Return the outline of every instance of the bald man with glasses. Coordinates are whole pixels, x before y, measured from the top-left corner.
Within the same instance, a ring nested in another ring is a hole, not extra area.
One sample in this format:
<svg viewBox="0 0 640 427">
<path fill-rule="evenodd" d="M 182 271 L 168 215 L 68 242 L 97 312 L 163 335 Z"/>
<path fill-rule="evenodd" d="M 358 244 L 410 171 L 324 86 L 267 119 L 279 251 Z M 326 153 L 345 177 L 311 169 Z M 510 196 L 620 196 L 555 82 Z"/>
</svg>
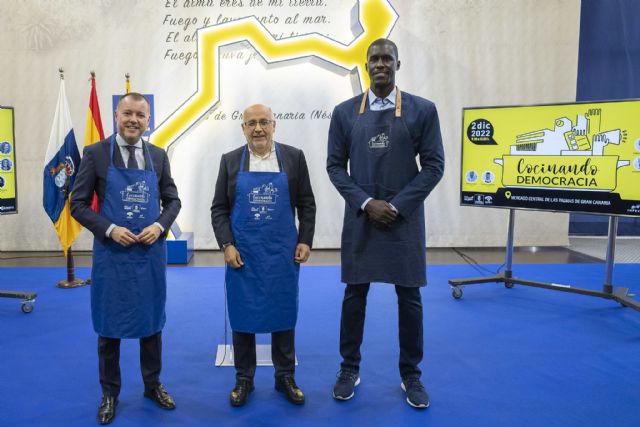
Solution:
<svg viewBox="0 0 640 427">
<path fill-rule="evenodd" d="M 254 377 L 256 366 L 256 333 L 272 333 L 272 359 L 275 370 L 275 388 L 291 402 L 299 405 L 305 403 L 305 396 L 294 380 L 295 362 L 294 330 L 297 319 L 299 264 L 307 261 L 310 254 L 315 226 L 315 202 L 305 158 L 302 150 L 273 141 L 273 135 L 277 126 L 269 106 L 255 104 L 244 110 L 242 128 L 247 144 L 222 156 L 211 209 L 211 218 L 216 239 L 224 254 L 226 267 L 225 279 L 229 317 L 233 335 L 234 362 L 236 370 L 236 383 L 230 395 L 231 406 L 243 406 L 254 389 Z M 300 222 L 297 230 L 295 223 L 296 213 Z"/>
</svg>

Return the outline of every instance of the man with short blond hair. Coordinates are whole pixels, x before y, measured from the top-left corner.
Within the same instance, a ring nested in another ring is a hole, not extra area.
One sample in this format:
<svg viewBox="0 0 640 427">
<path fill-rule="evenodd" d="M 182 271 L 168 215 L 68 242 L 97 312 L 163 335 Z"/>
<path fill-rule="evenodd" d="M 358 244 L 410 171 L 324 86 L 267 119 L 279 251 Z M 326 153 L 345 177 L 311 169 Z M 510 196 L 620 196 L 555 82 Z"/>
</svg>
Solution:
<svg viewBox="0 0 640 427">
<path fill-rule="evenodd" d="M 166 282 L 166 233 L 180 211 L 181 204 L 175 184 L 171 176 L 168 156 L 164 150 L 149 144 L 141 138 L 150 121 L 150 104 L 143 95 L 131 92 L 120 98 L 115 112 L 117 133 L 106 139 L 85 148 L 71 199 L 71 212 L 74 218 L 94 234 L 91 297 L 93 328 L 98 334 L 99 371 L 102 397 L 97 416 L 100 424 L 108 424 L 115 418 L 121 386 L 120 369 L 120 343 L 122 338 L 138 338 L 140 342 L 140 363 L 145 388 L 144 395 L 164 409 L 174 409 L 176 404 L 160 381 L 162 340 L 161 335 L 165 322 Z M 100 210 L 97 214 L 91 208 L 94 192 L 98 195 Z"/>
</svg>

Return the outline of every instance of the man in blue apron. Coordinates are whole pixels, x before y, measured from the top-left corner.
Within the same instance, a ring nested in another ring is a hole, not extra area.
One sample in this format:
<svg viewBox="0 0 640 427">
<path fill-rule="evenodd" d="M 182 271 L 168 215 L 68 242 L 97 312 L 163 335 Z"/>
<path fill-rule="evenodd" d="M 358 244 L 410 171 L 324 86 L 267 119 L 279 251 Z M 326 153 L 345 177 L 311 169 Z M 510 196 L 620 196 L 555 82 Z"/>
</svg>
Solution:
<svg viewBox="0 0 640 427">
<path fill-rule="evenodd" d="M 230 324 L 233 332 L 233 344 L 236 384 L 230 395 L 231 406 L 243 406 L 254 387 L 253 381 L 256 367 L 256 333 L 271 333 L 272 340 L 271 355 L 275 370 L 275 388 L 294 404 L 304 404 L 305 396 L 294 380 L 295 360 L 294 332 L 298 308 L 298 284 L 299 264 L 308 261 L 315 228 L 315 202 L 305 158 L 302 150 L 272 140 L 276 125 L 271 109 L 264 105 L 253 105 L 244 111 L 242 128 L 248 144 L 222 156 L 211 209 L 212 226 L 219 246 L 224 249 L 225 261 L 227 265 L 225 279 Z M 295 225 L 296 210 L 299 222 L 299 230 Z"/>
<path fill-rule="evenodd" d="M 141 370 L 145 387 L 144 395 L 164 409 L 175 409 L 175 403 L 160 381 L 161 359 L 161 332 L 165 323 L 166 277 L 166 233 L 177 216 L 181 206 L 176 187 L 170 173 L 169 161 L 165 151 L 143 141 L 141 137 L 149 125 L 150 109 L 148 101 L 139 93 L 128 93 L 120 99 L 116 111 L 117 134 L 85 148 L 71 200 L 71 210 L 73 217 L 94 234 L 91 300 L 93 326 L 98 335 L 99 373 L 103 396 L 98 411 L 98 422 L 108 424 L 115 418 L 121 384 L 119 360 L 121 338 L 139 338 Z M 99 199 L 99 213 L 90 208 L 95 193 Z"/>
<path fill-rule="evenodd" d="M 408 404 L 418 408 L 426 408 L 429 404 L 428 395 L 420 380 L 421 372 L 418 366 L 423 357 L 423 322 L 420 288 L 426 284 L 425 228 L 424 201 L 442 177 L 444 168 L 444 155 L 436 109 L 432 102 L 399 90 L 395 85 L 395 73 L 400 66 L 396 44 L 386 39 L 378 39 L 368 47 L 366 67 L 372 84 L 368 91 L 338 105 L 333 112 L 329 129 L 327 169 L 331 181 L 345 200 L 345 208 L 341 250 L 342 280 L 346 285 L 342 307 L 340 338 L 340 352 L 343 359 L 333 391 L 334 399 L 349 400 L 359 382 L 360 347 L 363 339 L 366 299 L 371 281 L 394 284 L 398 300 L 400 351 L 399 368 L 402 379 L 401 388 L 405 391 Z M 419 160 L 420 168 L 416 165 L 416 156 Z"/>
</svg>

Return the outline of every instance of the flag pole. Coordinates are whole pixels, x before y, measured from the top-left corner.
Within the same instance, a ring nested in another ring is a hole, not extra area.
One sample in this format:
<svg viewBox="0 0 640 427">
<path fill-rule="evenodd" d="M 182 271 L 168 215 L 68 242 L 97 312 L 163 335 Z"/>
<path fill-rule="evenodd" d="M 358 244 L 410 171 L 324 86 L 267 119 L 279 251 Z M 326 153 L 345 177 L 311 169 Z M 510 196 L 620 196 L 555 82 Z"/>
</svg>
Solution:
<svg viewBox="0 0 640 427">
<path fill-rule="evenodd" d="M 71 246 L 67 251 L 66 257 L 67 263 L 67 276 L 66 280 L 62 280 L 58 282 L 57 287 L 65 289 L 78 287 L 86 285 L 90 283 L 90 279 L 86 280 L 78 279 L 75 278 L 75 269 Z M 58 71 L 59 71 L 60 79 L 64 81 L 64 70 L 61 66 Z"/>
<path fill-rule="evenodd" d="M 71 247 L 68 248 L 66 257 L 67 261 L 67 279 L 59 281 L 57 285 L 58 288 L 68 289 L 69 288 L 74 288 L 90 284 L 90 279 L 82 280 L 84 279 L 75 279 L 75 270 L 73 256 Z"/>
</svg>

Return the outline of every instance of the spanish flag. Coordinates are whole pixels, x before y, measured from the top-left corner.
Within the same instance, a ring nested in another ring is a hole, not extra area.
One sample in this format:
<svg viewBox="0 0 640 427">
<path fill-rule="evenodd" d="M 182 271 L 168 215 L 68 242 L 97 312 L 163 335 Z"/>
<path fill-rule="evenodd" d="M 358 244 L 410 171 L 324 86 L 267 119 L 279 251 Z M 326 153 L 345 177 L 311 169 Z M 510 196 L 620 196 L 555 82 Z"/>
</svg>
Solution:
<svg viewBox="0 0 640 427">
<path fill-rule="evenodd" d="M 82 227 L 70 214 L 70 195 L 72 191 L 78 166 L 80 162 L 80 155 L 77 147 L 65 91 L 64 80 L 61 80 L 58 100 L 44 164 L 43 195 L 43 206 L 48 215 L 53 222 L 65 255 L 80 232 Z"/>
<path fill-rule="evenodd" d="M 84 139 L 84 148 L 104 139 L 104 135 L 99 106 L 96 88 L 95 74 L 92 70 L 91 75 L 91 89 L 89 103 L 89 108 L 86 121 L 86 127 Z M 92 210 L 95 212 L 99 212 L 99 204 L 97 194 L 94 193 L 91 205 Z"/>
</svg>

